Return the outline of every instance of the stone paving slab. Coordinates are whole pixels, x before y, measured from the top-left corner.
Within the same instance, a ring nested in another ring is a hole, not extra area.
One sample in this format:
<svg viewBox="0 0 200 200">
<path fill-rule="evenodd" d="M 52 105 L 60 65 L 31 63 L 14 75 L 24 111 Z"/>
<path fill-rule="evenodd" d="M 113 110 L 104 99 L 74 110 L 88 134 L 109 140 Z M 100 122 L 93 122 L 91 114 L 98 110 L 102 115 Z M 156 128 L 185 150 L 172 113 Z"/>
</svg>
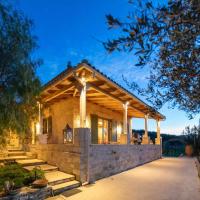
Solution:
<svg viewBox="0 0 200 200">
<path fill-rule="evenodd" d="M 165 158 L 144 165 L 124 172 L 104 179 L 100 180 L 93 184 L 79 188 L 80 192 L 74 193 L 70 196 L 69 193 L 70 191 L 65 192 L 51 200 L 65 200 L 63 199 L 72 200 L 146 200 L 144 199 L 153 200 L 200 200 L 200 180 L 197 174 L 197 170 L 193 158 Z"/>
</svg>

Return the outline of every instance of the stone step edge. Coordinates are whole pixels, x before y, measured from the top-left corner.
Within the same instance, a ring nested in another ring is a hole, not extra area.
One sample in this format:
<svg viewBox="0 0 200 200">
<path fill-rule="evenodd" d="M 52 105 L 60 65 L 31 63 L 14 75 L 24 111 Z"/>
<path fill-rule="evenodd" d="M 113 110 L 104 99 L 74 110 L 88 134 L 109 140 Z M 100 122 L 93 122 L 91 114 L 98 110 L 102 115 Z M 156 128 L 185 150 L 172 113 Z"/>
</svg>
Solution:
<svg viewBox="0 0 200 200">
<path fill-rule="evenodd" d="M 46 164 L 46 162 L 44 161 L 37 161 L 39 162 L 29 163 L 17 163 L 19 164 L 23 166 L 23 167 L 32 166 L 36 166 Z"/>
<path fill-rule="evenodd" d="M 20 153 L 22 152 L 18 153 L 9 153 L 8 152 L 7 157 L 16 156 L 26 156 L 26 153 Z"/>
<path fill-rule="evenodd" d="M 8 157 L 0 158 L 0 162 L 2 162 L 12 160 L 18 161 L 19 160 L 24 160 L 33 159 L 31 158 L 27 156 L 26 156 L 22 158 L 15 158 L 15 156 L 11 157 L 12 156 Z"/>
<path fill-rule="evenodd" d="M 44 169 L 46 170 L 42 169 L 44 172 L 60 171 L 59 170 L 57 166 L 53 166 L 51 167 L 49 168 L 51 169 Z M 33 165 L 27 166 L 23 166 L 24 168 L 25 169 L 29 171 L 30 171 L 32 170 L 26 168 L 33 166 L 34 167 L 38 167 L 40 170 L 40 166 L 45 165 L 49 165 L 47 164 L 43 164 L 41 165 Z M 50 166 L 51 166 L 51 165 L 50 164 Z"/>
<path fill-rule="evenodd" d="M 75 180 L 72 181 L 63 183 L 52 186 L 51 185 L 54 194 L 59 194 L 65 191 L 79 187 L 81 185 L 80 182 L 79 182 Z"/>
<path fill-rule="evenodd" d="M 10 152 L 15 152 L 24 151 L 21 149 L 7 149 L 9 153 Z"/>
<path fill-rule="evenodd" d="M 60 179 L 55 181 L 51 181 L 47 183 L 52 186 L 53 186 L 64 183 L 68 182 L 73 181 L 75 180 L 75 176 L 72 176 L 72 177 Z M 47 178 L 47 180 L 48 180 L 48 179 Z"/>
</svg>

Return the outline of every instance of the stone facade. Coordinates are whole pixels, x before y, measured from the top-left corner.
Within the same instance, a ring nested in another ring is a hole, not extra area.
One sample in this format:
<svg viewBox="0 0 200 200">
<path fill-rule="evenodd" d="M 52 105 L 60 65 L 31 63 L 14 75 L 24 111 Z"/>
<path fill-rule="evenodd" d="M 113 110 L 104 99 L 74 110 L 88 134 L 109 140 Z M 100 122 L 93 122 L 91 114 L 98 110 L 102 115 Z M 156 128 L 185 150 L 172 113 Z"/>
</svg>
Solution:
<svg viewBox="0 0 200 200">
<path fill-rule="evenodd" d="M 78 128 L 80 125 L 80 103 L 79 98 L 73 97 L 68 99 L 62 100 L 56 103 L 52 104 L 47 108 L 43 108 L 42 118 L 52 117 L 52 131 L 50 135 L 41 134 L 35 137 L 39 139 L 33 145 L 29 145 L 29 150 L 38 155 L 38 159 L 41 159 L 45 161 L 49 164 L 57 166 L 61 171 L 75 175 L 77 180 L 79 180 L 81 183 L 93 181 L 134 167 L 153 160 L 161 158 L 161 153 L 160 146 L 156 145 L 135 145 L 127 144 L 127 135 L 123 133 L 122 126 L 119 130 L 118 125 L 123 123 L 123 114 L 92 103 L 87 101 L 87 109 L 86 124 L 88 128 Z M 113 120 L 117 122 L 117 140 L 116 144 L 96 145 L 91 144 L 91 134 L 90 130 L 91 126 L 91 114 L 94 114 L 103 119 Z M 73 129 L 74 141 L 70 144 L 64 144 L 63 130 L 67 124 Z"/>
<path fill-rule="evenodd" d="M 49 164 L 59 167 L 59 170 L 70 174 L 74 174 L 75 175 L 77 180 L 80 180 L 80 148 L 74 145 L 62 144 L 40 144 L 36 145 L 31 145 L 30 147 L 30 151 L 37 154 L 37 158 L 45 161 Z"/>
<path fill-rule="evenodd" d="M 62 144 L 63 142 L 63 130 L 67 124 L 72 128 L 79 128 L 80 126 L 80 105 L 79 98 L 74 97 L 64 100 L 60 101 L 51 105 L 47 108 L 44 108 L 43 111 L 42 118 L 46 118 L 47 117 L 52 116 L 52 134 L 48 136 L 47 141 L 48 144 Z M 106 119 L 114 120 L 119 124 L 117 125 L 121 125 L 123 121 L 123 114 L 121 113 L 110 110 L 98 105 L 94 104 L 90 102 L 87 102 L 87 109 L 86 124 L 88 128 L 91 128 L 91 114 L 95 114 L 99 117 Z M 119 129 L 117 133 L 118 135 L 118 142 L 120 142 L 120 136 L 122 133 L 122 126 L 120 131 Z"/>
<path fill-rule="evenodd" d="M 154 160 L 162 158 L 161 157 L 161 150 L 160 145 L 90 145 L 89 162 L 89 178 L 91 182 L 92 182 L 99 179 L 110 176 L 117 173 L 124 171 Z"/>
<path fill-rule="evenodd" d="M 196 166 L 197 168 L 199 178 L 200 176 L 200 158 L 196 158 L 195 161 Z"/>
<path fill-rule="evenodd" d="M 83 129 L 79 128 L 81 129 L 75 129 L 74 132 L 74 143 L 72 144 L 44 144 L 30 145 L 28 148 L 32 153 L 37 154 L 37 158 L 46 161 L 47 163 L 58 167 L 60 171 L 75 175 L 76 179 L 77 180 L 83 183 L 87 181 L 88 151 L 90 139 L 90 129 Z"/>
<path fill-rule="evenodd" d="M 161 158 L 161 145 L 132 145 L 134 144 L 124 145 L 118 144 L 114 145 L 110 144 L 103 145 L 97 144 L 98 145 L 91 144 L 91 136 L 90 129 L 86 128 L 77 128 L 74 132 L 74 143 L 70 145 L 60 144 L 52 144 L 34 145 L 30 146 L 30 150 L 38 155 L 38 158 L 47 161 L 49 164 L 56 165 L 61 171 L 75 175 L 77 180 L 78 180 L 82 183 L 87 182 L 92 182 L 99 179 L 118 173 L 145 163 Z"/>
</svg>

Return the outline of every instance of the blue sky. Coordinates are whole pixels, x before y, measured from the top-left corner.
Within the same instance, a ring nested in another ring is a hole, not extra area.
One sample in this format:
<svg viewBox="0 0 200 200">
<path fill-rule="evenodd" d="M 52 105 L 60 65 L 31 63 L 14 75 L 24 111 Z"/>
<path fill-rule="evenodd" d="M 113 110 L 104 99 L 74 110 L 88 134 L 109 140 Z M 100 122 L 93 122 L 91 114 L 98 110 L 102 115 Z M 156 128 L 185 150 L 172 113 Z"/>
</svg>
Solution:
<svg viewBox="0 0 200 200">
<path fill-rule="evenodd" d="M 38 38 L 39 49 L 35 52 L 35 56 L 43 59 L 44 63 L 38 70 L 37 72 L 43 83 L 47 82 L 49 80 L 66 68 L 67 62 L 70 61 L 74 64 L 78 63 L 83 59 L 88 59 L 90 63 L 125 87 L 127 87 L 122 78 L 122 74 L 129 80 L 136 80 L 141 86 L 145 85 L 147 72 L 147 69 L 139 69 L 134 67 L 135 59 L 133 53 L 120 53 L 116 52 L 112 54 L 107 53 L 98 40 L 104 41 L 110 37 L 114 37 L 118 32 L 108 30 L 105 19 L 105 15 L 110 13 L 116 16 L 125 17 L 131 9 L 131 5 L 127 3 L 128 0 L 49 0 L 15 0 L 15 5 L 34 21 L 34 33 Z M 186 125 L 198 124 L 199 116 L 192 120 L 188 119 L 185 113 L 176 109 L 172 110 L 166 105 L 159 111 L 165 115 L 167 119 L 161 123 L 161 132 L 180 134 Z M 138 129 L 144 128 L 144 121 L 140 119 L 133 119 L 133 128 Z M 149 120 L 149 130 L 155 130 L 156 125 L 154 120 Z"/>
</svg>

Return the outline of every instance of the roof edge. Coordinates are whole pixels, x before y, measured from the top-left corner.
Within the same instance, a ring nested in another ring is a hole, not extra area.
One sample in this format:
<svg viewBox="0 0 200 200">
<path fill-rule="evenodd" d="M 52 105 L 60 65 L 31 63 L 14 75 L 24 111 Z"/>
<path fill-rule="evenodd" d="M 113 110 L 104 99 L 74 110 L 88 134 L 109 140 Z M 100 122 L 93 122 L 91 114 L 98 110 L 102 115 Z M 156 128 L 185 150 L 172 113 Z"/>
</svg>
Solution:
<svg viewBox="0 0 200 200">
<path fill-rule="evenodd" d="M 121 89 L 126 93 L 130 95 L 134 98 L 138 100 L 140 102 L 145 106 L 147 106 L 149 109 L 150 110 L 155 112 L 162 117 L 162 120 L 164 120 L 167 118 L 155 109 L 146 103 L 131 92 L 109 77 L 98 69 L 90 64 L 87 60 L 83 59 L 85 60 L 83 60 L 75 66 L 71 66 L 64 70 L 42 86 L 42 90 L 44 90 L 48 87 L 53 84 L 58 80 L 64 77 L 75 70 L 76 70 L 84 65 L 84 67 L 89 68 L 92 70 L 94 70 L 102 76 L 109 81 L 110 81 L 115 85 Z"/>
</svg>

